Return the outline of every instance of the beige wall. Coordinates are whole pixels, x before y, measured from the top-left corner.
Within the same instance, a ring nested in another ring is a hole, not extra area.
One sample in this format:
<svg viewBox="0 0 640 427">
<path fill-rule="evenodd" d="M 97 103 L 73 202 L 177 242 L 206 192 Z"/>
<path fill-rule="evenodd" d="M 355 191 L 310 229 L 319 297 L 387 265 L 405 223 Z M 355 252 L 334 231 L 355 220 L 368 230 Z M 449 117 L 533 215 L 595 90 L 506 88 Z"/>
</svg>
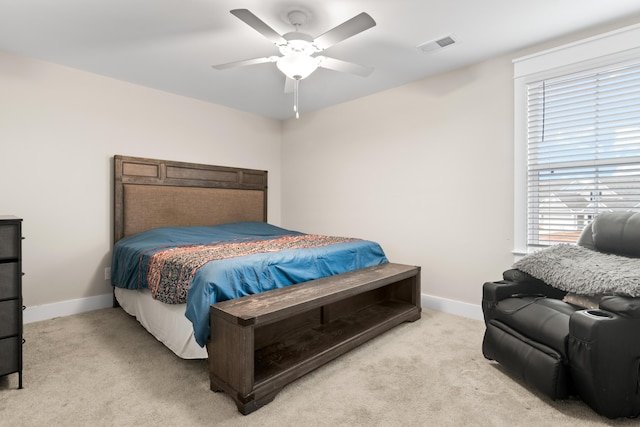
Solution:
<svg viewBox="0 0 640 427">
<path fill-rule="evenodd" d="M 495 58 L 472 66 L 423 80 L 287 121 L 283 124 L 283 225 L 297 229 L 367 238 L 380 242 L 391 261 L 422 266 L 422 292 L 437 298 L 480 305 L 482 284 L 486 281 L 500 279 L 502 272 L 513 263 L 513 69 L 512 60 L 518 57 L 638 22 L 635 17 Z"/>
<path fill-rule="evenodd" d="M 511 263 L 513 194 L 512 179 L 513 92 L 511 61 L 503 57 L 320 111 L 285 123 L 283 142 L 283 225 L 321 233 L 334 233 L 371 239 L 381 243 L 391 261 L 422 266 L 423 293 L 479 305 L 482 281 L 501 277 L 500 273 Z"/>
<path fill-rule="evenodd" d="M 51 64 L 0 52 L 0 213 L 24 217 L 23 229 L 24 277 L 23 288 L 24 304 L 32 306 L 107 294 L 112 290 L 104 278 L 104 268 L 109 266 L 112 240 L 112 155 L 118 154 L 270 170 L 269 217 L 273 223 L 280 223 L 280 178 L 281 123 L 190 99 Z"/>
</svg>

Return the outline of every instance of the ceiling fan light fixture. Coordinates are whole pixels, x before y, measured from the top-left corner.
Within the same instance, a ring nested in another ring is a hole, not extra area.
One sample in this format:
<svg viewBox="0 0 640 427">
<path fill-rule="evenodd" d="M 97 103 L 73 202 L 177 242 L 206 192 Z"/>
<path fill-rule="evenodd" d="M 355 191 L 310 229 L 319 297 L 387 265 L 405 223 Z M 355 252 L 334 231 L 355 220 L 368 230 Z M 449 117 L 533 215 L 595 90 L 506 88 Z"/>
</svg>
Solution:
<svg viewBox="0 0 640 427">
<path fill-rule="evenodd" d="M 292 53 L 292 54 L 279 58 L 276 64 L 279 70 L 288 77 L 295 80 L 300 80 L 306 78 L 318 68 L 319 63 L 318 59 L 302 53 Z"/>
</svg>

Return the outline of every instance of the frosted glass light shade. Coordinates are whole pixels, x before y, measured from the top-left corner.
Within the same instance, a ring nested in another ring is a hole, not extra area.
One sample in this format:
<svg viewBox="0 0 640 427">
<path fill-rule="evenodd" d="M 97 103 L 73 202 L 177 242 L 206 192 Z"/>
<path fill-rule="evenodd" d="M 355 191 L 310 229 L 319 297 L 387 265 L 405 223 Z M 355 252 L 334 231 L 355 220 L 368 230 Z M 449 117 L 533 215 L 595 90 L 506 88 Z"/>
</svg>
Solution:
<svg viewBox="0 0 640 427">
<path fill-rule="evenodd" d="M 291 54 L 281 57 L 276 64 L 279 70 L 286 75 L 286 76 L 295 80 L 300 80 L 308 77 L 311 73 L 317 69 L 319 62 L 317 59 L 302 53 L 291 53 Z"/>
</svg>

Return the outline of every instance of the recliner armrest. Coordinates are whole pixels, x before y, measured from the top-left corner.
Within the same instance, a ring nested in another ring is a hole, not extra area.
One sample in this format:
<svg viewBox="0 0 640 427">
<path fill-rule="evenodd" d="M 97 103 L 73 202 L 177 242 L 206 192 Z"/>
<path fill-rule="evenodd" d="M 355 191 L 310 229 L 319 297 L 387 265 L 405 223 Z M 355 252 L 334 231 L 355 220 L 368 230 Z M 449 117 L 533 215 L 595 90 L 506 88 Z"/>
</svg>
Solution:
<svg viewBox="0 0 640 427">
<path fill-rule="evenodd" d="M 488 301 L 497 302 L 506 298 L 528 295 L 536 295 L 559 299 L 563 298 L 566 292 L 552 287 L 539 280 L 514 281 L 508 280 L 493 282 L 486 282 L 483 287 L 483 300 Z"/>
<path fill-rule="evenodd" d="M 562 299 L 567 292 L 556 289 L 537 279 L 531 280 L 517 281 L 507 280 L 492 282 L 486 282 L 483 287 L 482 307 L 485 323 L 487 323 L 496 316 L 496 307 L 499 301 L 509 298 L 514 298 L 526 296 L 537 296 L 558 299 Z"/>
<path fill-rule="evenodd" d="M 605 296 L 600 300 L 599 308 L 602 310 L 611 312 L 627 318 L 640 319 L 640 298 L 636 298 L 619 296 Z"/>
<path fill-rule="evenodd" d="M 640 299 L 614 296 L 603 297 L 599 309 L 578 310 L 571 315 L 569 323 L 568 353 L 572 379 L 581 398 L 600 414 L 610 418 L 627 417 L 637 417 L 640 412 L 640 402 L 638 369 L 640 354 L 640 341 L 638 337 L 640 329 Z"/>
<path fill-rule="evenodd" d="M 562 299 L 566 294 L 566 292 L 553 287 L 544 282 L 516 269 L 509 269 L 502 274 L 505 280 L 493 282 L 487 282 L 483 284 L 482 307 L 485 323 L 487 323 L 495 317 L 497 304 L 502 300 L 509 298 L 515 298 L 525 296 L 535 296 L 546 297 L 556 299 Z"/>
</svg>

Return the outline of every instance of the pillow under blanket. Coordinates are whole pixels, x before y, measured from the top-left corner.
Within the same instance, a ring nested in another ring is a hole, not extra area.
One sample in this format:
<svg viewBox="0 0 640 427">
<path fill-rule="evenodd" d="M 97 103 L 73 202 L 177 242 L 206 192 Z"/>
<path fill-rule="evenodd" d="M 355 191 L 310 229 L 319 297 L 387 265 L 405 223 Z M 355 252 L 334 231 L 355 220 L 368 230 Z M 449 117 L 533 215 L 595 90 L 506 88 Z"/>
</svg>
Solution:
<svg viewBox="0 0 640 427">
<path fill-rule="evenodd" d="M 612 294 L 635 297 L 640 297 L 640 259 L 598 252 L 579 246 L 567 244 L 559 244 L 528 255 L 516 262 L 513 267 L 543 281 L 552 286 L 565 291 L 586 295 Z"/>
</svg>

